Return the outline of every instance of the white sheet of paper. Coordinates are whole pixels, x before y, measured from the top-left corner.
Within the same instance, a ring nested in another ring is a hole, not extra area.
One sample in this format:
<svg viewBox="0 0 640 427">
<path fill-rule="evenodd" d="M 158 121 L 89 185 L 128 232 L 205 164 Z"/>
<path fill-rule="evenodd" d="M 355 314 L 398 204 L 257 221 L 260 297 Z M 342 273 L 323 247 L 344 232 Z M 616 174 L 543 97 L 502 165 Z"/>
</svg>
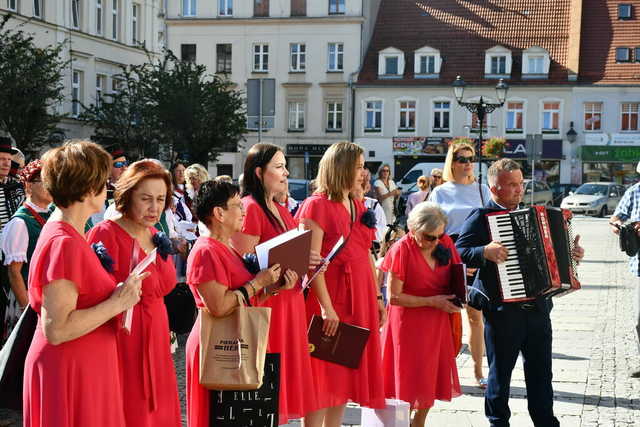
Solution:
<svg viewBox="0 0 640 427">
<path fill-rule="evenodd" d="M 309 286 L 319 273 L 320 269 L 325 266 L 328 265 L 331 260 L 335 255 L 338 250 L 342 245 L 345 237 L 341 236 L 322 263 L 315 269 L 313 275 L 308 279 L 308 274 L 303 278 L 302 285 L 302 290 Z"/>
<path fill-rule="evenodd" d="M 151 263 L 155 262 L 157 252 L 157 248 L 154 248 L 142 261 L 135 266 L 131 273 L 138 275 L 144 272 L 144 271 Z M 122 327 L 127 333 L 131 333 L 132 319 L 134 306 L 126 311 L 123 316 Z"/>
</svg>

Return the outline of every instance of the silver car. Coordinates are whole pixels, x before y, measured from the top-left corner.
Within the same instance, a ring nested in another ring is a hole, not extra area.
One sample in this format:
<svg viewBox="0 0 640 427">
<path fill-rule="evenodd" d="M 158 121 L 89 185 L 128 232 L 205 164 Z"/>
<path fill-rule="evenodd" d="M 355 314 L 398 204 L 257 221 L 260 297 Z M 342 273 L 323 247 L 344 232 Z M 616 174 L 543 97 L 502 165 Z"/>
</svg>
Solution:
<svg viewBox="0 0 640 427">
<path fill-rule="evenodd" d="M 533 181 L 533 205 L 553 206 L 553 192 L 546 183 L 539 181 Z M 521 202 L 525 205 L 530 206 L 532 201 L 532 181 L 529 179 L 524 179 L 524 195 Z"/>
<path fill-rule="evenodd" d="M 596 215 L 601 217 L 605 216 L 614 211 L 625 190 L 624 186 L 618 184 L 614 182 L 594 182 L 583 184 L 567 197 L 564 198 L 561 203 L 561 208 L 568 209 L 577 214 Z"/>
</svg>

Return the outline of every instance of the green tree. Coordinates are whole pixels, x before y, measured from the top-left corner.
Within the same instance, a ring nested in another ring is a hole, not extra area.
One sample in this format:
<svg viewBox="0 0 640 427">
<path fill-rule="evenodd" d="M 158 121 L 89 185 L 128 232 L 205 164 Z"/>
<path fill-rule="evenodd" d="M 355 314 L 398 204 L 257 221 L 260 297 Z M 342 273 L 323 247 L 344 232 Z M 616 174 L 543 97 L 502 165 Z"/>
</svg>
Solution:
<svg viewBox="0 0 640 427">
<path fill-rule="evenodd" d="M 64 47 L 64 43 L 42 48 L 36 46 L 33 37 L 18 27 L 14 29 L 6 27 L 12 15 L 7 13 L 0 20 L 0 130 L 9 133 L 14 139 L 18 148 L 28 152 L 38 151 L 41 146 L 65 115 L 58 113 L 58 108 L 64 100 L 63 70 L 70 63 L 61 59 L 61 53 Z"/>
</svg>

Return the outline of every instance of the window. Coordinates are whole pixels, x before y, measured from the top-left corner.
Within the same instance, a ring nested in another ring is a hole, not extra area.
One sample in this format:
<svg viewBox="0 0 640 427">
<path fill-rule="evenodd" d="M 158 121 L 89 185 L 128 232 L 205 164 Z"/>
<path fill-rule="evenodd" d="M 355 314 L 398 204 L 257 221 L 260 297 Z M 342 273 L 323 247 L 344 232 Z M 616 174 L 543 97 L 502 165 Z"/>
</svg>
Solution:
<svg viewBox="0 0 640 427">
<path fill-rule="evenodd" d="M 288 115 L 289 113 L 289 130 L 296 131 L 304 130 L 304 109 L 305 105 L 304 102 L 289 102 Z"/>
<path fill-rule="evenodd" d="M 123 84 L 123 80 L 120 78 L 116 77 L 112 77 L 112 83 L 111 94 L 114 94 L 118 92 L 122 89 Z"/>
<path fill-rule="evenodd" d="M 290 71 L 296 72 L 300 72 L 305 71 L 306 65 L 306 45 L 299 43 L 291 43 L 290 46 L 290 54 L 291 58 L 290 65 Z"/>
<path fill-rule="evenodd" d="M 112 35 L 112 39 L 117 40 L 118 40 L 119 29 L 118 10 L 118 0 L 112 0 Z"/>
<path fill-rule="evenodd" d="M 269 44 L 256 44 L 252 47 L 254 48 L 253 55 L 254 59 L 253 64 L 253 72 L 267 72 L 268 68 Z"/>
<path fill-rule="evenodd" d="M 401 50 L 394 47 L 389 47 L 378 52 L 378 76 L 381 78 L 396 78 L 403 75 L 405 67 L 404 52 Z"/>
<path fill-rule="evenodd" d="M 306 16 L 306 0 L 291 0 L 291 16 Z"/>
<path fill-rule="evenodd" d="M 216 73 L 232 73 L 232 44 L 216 44 Z"/>
<path fill-rule="evenodd" d="M 11 10 L 12 11 L 17 12 L 18 6 L 18 0 L 7 0 L 7 9 Z"/>
<path fill-rule="evenodd" d="M 506 56 L 492 56 L 491 59 L 491 74 L 506 74 Z"/>
<path fill-rule="evenodd" d="M 523 120 L 524 106 L 523 102 L 507 102 L 506 124 L 505 129 L 506 133 L 523 133 Z"/>
<path fill-rule="evenodd" d="M 182 61 L 195 63 L 196 61 L 196 55 L 197 49 L 196 44 L 181 44 L 181 59 Z"/>
<path fill-rule="evenodd" d="M 140 40 L 139 27 L 139 21 L 140 5 L 136 4 L 132 4 L 132 44 L 138 44 Z"/>
<path fill-rule="evenodd" d="M 182 0 L 182 15 L 186 17 L 192 16 L 196 16 L 196 0 Z"/>
<path fill-rule="evenodd" d="M 531 74 L 543 74 L 544 72 L 544 57 L 540 56 L 529 56 L 528 59 L 528 72 Z"/>
<path fill-rule="evenodd" d="M 329 43 L 328 48 L 328 71 L 343 71 L 343 53 L 344 47 L 342 43 Z"/>
<path fill-rule="evenodd" d="M 584 104 L 584 131 L 592 130 L 601 130 L 602 108 L 602 103 L 598 102 L 588 102 Z"/>
<path fill-rule="evenodd" d="M 82 91 L 81 93 L 82 86 L 82 72 L 78 71 L 73 71 L 72 76 L 72 113 L 73 117 L 77 117 L 80 112 L 80 104 L 82 101 Z"/>
<path fill-rule="evenodd" d="M 446 101 L 437 101 L 433 103 L 434 118 L 433 125 L 433 132 L 449 132 L 450 128 L 449 120 L 450 116 L 450 102 Z"/>
<path fill-rule="evenodd" d="M 365 127 L 364 125 L 365 132 L 378 132 L 381 130 L 382 114 L 382 101 L 377 100 L 375 101 L 366 101 L 365 104 Z"/>
<path fill-rule="evenodd" d="M 328 102 L 327 105 L 327 131 L 342 131 L 342 126 L 343 104 L 336 102 Z"/>
<path fill-rule="evenodd" d="M 96 77 L 96 98 L 95 96 L 96 105 L 99 106 L 102 104 L 103 100 L 103 92 L 105 88 L 106 82 L 106 76 L 102 74 L 97 74 Z"/>
<path fill-rule="evenodd" d="M 103 31 L 103 15 L 102 0 L 96 0 L 96 34 L 101 35 L 102 35 Z"/>
<path fill-rule="evenodd" d="M 639 103 L 623 103 L 621 110 L 621 117 L 622 121 L 621 126 L 621 130 L 626 131 L 636 131 L 640 130 L 639 125 Z"/>
<path fill-rule="evenodd" d="M 257 17 L 268 17 L 269 15 L 269 0 L 254 0 L 254 16 Z"/>
<path fill-rule="evenodd" d="M 547 79 L 550 66 L 550 56 L 547 50 L 539 46 L 532 46 L 522 52 L 522 74 L 524 79 Z"/>
<path fill-rule="evenodd" d="M 618 18 L 621 19 L 631 19 L 632 17 L 632 5 L 630 4 L 619 4 L 618 7 Z"/>
<path fill-rule="evenodd" d="M 218 0 L 219 4 L 219 16 L 233 16 L 233 0 Z"/>
<path fill-rule="evenodd" d="M 433 55 L 421 55 L 419 58 L 419 74 L 436 74 L 436 57 Z"/>
<path fill-rule="evenodd" d="M 472 113 L 471 118 L 471 131 L 474 132 L 479 132 L 480 126 L 480 122 L 477 114 L 476 113 Z M 485 114 L 482 123 L 483 132 L 487 132 L 488 128 L 488 114 Z"/>
<path fill-rule="evenodd" d="M 38 18 L 42 18 L 43 16 L 43 1 L 45 0 L 34 0 L 33 3 L 33 16 Z"/>
<path fill-rule="evenodd" d="M 329 13 L 330 15 L 335 14 L 345 14 L 345 0 L 329 0 Z"/>
<path fill-rule="evenodd" d="M 544 102 L 542 112 L 542 133 L 559 133 L 560 109 L 560 102 Z"/>
<path fill-rule="evenodd" d="M 635 58 L 634 56 L 635 62 L 640 62 L 640 47 L 636 47 L 635 50 Z"/>
<path fill-rule="evenodd" d="M 80 0 L 71 0 L 72 12 L 72 27 L 75 29 L 79 29 L 81 24 L 80 20 L 81 14 L 81 9 Z"/>
<path fill-rule="evenodd" d="M 399 59 L 396 55 L 392 57 L 385 57 L 385 74 L 395 75 L 399 74 L 398 71 L 398 65 Z"/>
<path fill-rule="evenodd" d="M 626 47 L 618 47 L 620 48 L 616 48 L 616 62 L 630 62 L 631 60 L 631 49 Z"/>
<path fill-rule="evenodd" d="M 399 111 L 400 115 L 399 120 L 399 131 L 415 131 L 416 101 L 399 101 Z"/>
</svg>

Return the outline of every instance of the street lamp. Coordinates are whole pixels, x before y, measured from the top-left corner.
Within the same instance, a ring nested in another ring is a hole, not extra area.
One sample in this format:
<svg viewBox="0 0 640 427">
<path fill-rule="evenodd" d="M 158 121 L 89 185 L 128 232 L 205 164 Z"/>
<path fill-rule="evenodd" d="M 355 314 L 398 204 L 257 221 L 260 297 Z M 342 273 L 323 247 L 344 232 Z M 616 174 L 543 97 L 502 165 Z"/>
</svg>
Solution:
<svg viewBox="0 0 640 427">
<path fill-rule="evenodd" d="M 570 123 L 570 128 L 566 135 L 567 140 L 571 143 L 574 143 L 576 140 L 578 135 L 574 128 L 574 123 L 572 120 Z"/>
<path fill-rule="evenodd" d="M 478 102 L 464 102 L 463 97 L 466 84 L 461 76 L 457 76 L 453 84 L 454 95 L 458 104 L 477 116 L 479 123 L 479 138 L 477 147 L 479 170 L 479 186 L 481 203 L 484 205 L 483 195 L 481 186 L 482 182 L 482 164 L 483 160 L 482 155 L 483 127 L 483 122 L 486 114 L 493 112 L 495 109 L 503 106 L 506 99 L 507 93 L 509 88 L 507 83 L 501 78 L 495 88 L 498 103 L 493 103 L 485 102 L 482 95 Z"/>
</svg>

